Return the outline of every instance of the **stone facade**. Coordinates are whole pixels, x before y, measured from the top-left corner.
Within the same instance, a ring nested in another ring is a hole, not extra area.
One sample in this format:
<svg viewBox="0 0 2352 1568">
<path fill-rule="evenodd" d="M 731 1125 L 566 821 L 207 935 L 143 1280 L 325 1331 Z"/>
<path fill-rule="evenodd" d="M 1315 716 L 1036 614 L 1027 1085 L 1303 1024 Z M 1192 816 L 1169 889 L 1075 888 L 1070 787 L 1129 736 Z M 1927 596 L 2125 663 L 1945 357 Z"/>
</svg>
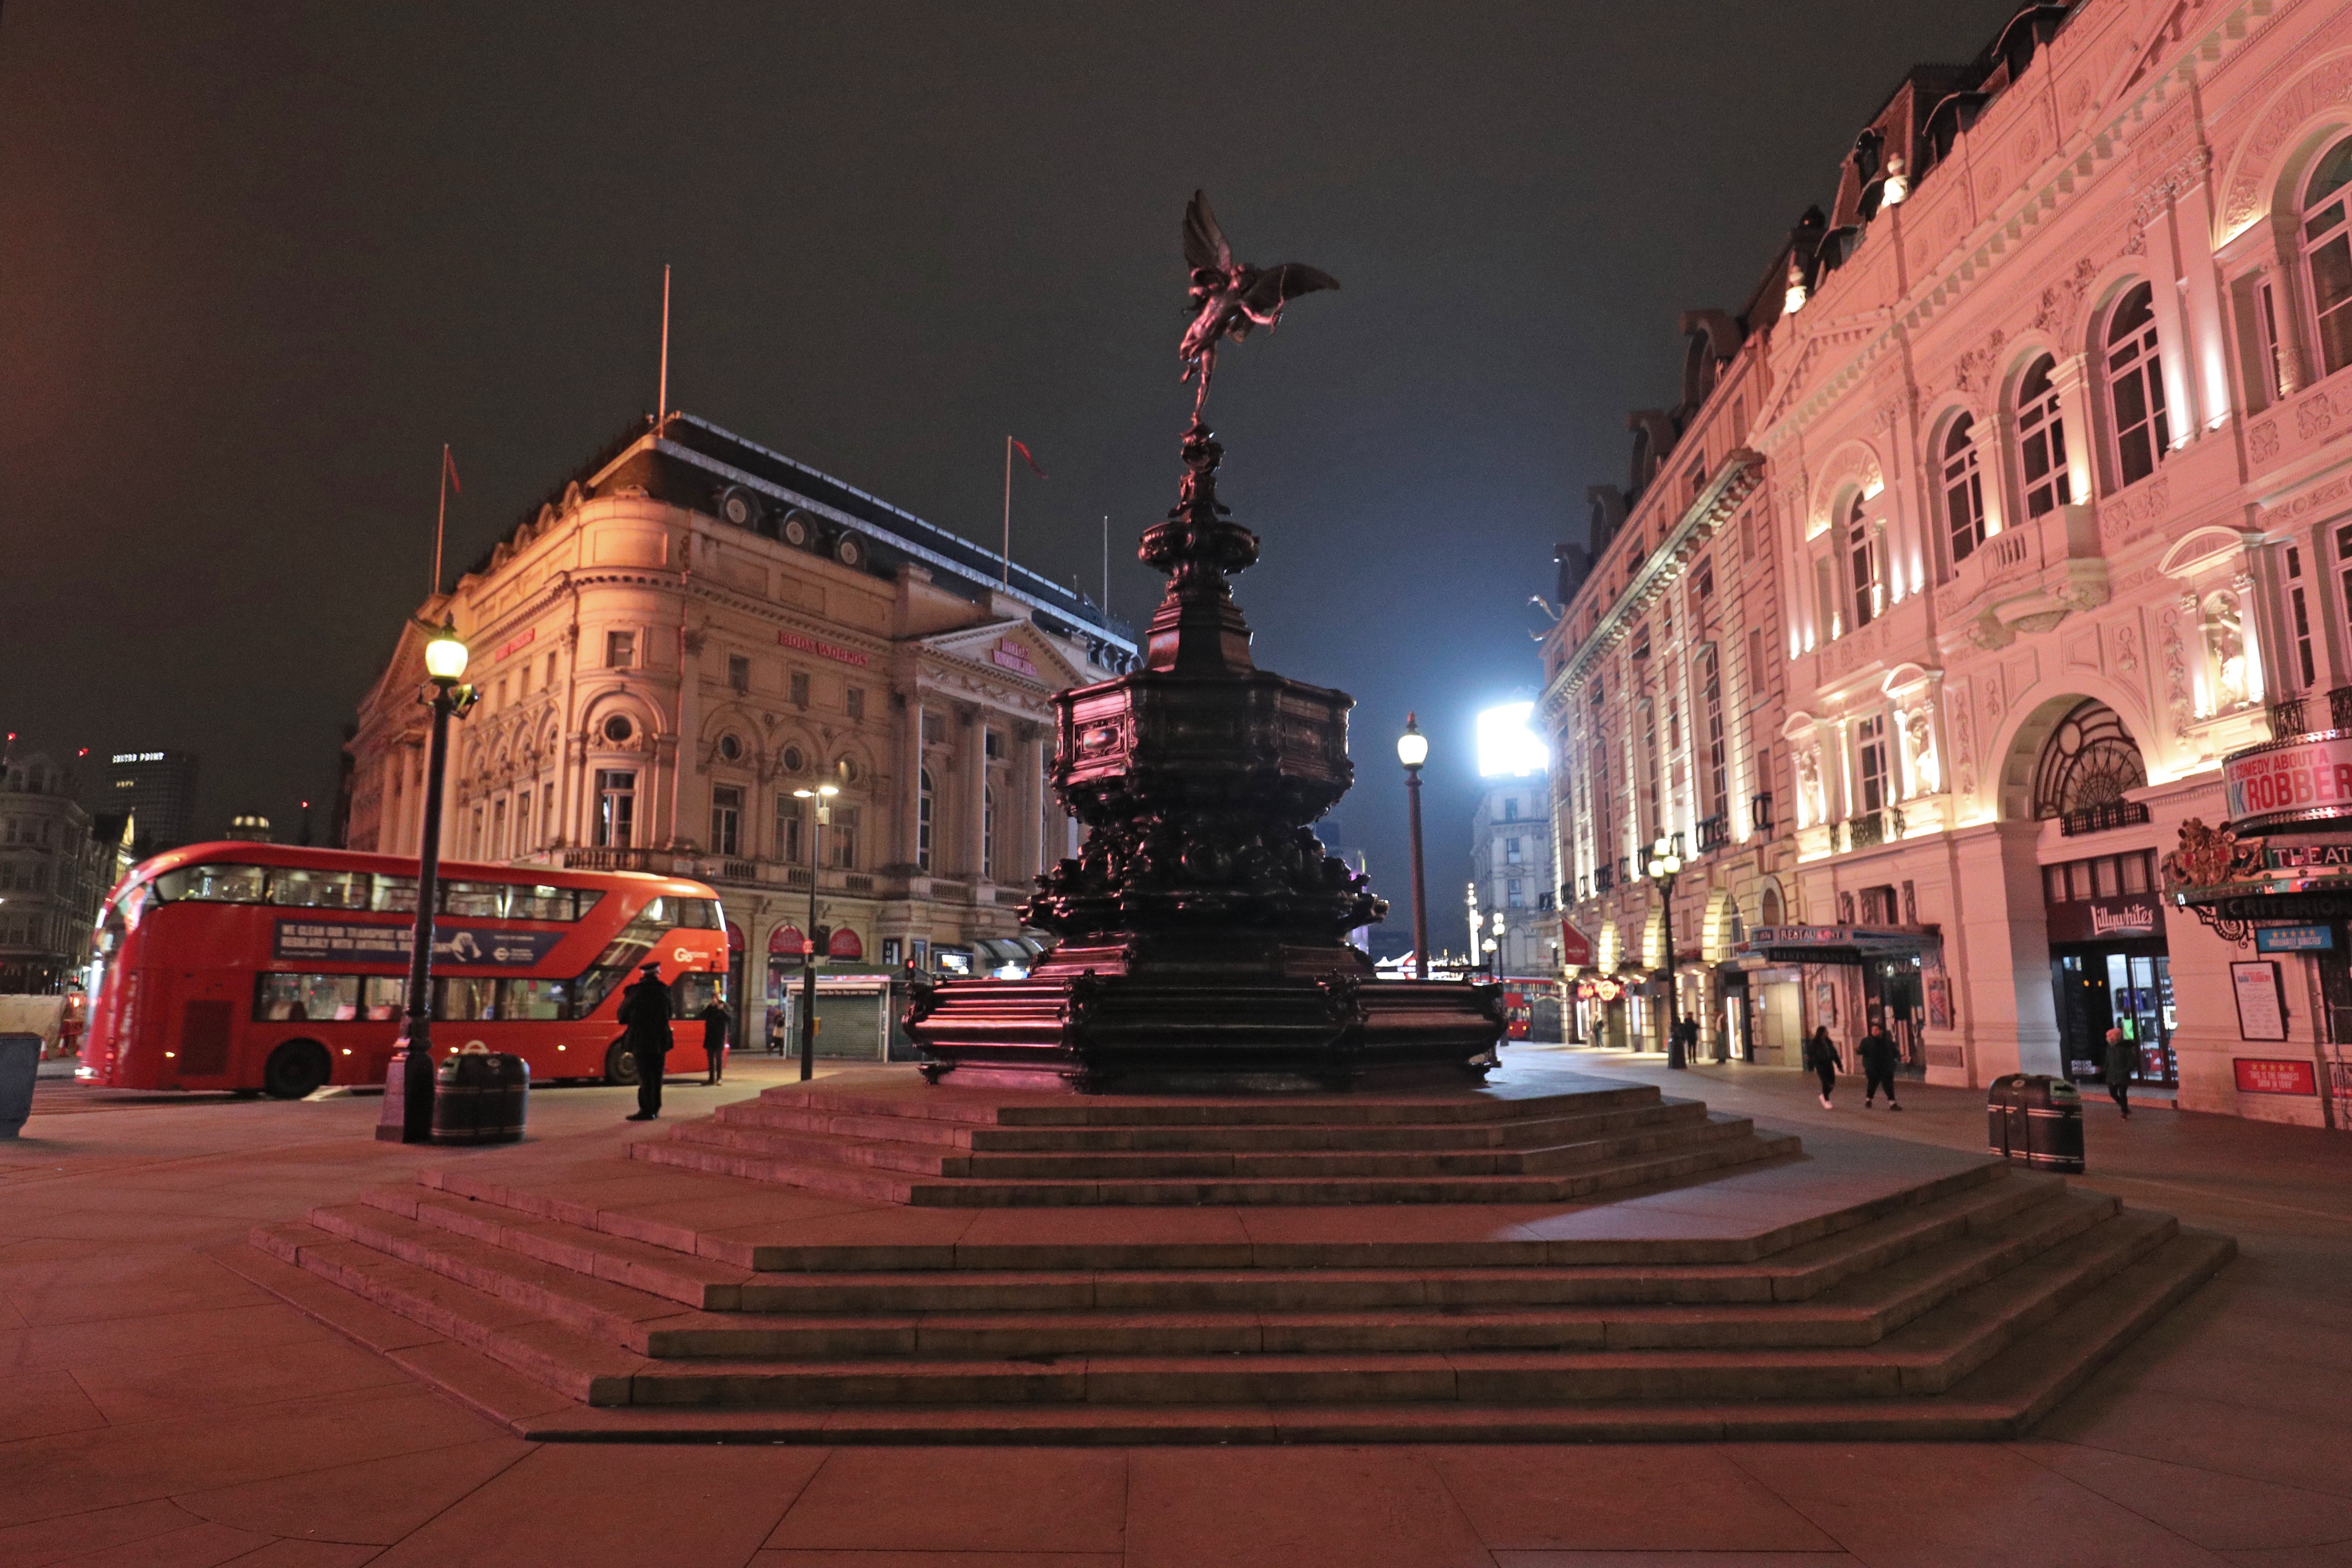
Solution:
<svg viewBox="0 0 2352 1568">
<path fill-rule="evenodd" d="M 1492 958 L 1496 973 L 1519 977 L 1551 977 L 1559 967 L 1549 784 L 1543 773 L 1523 777 L 1492 781 L 1474 810 L 1472 821 L 1472 907 L 1486 930 L 1472 933 L 1474 958 L 1485 938 L 1496 936 L 1498 945 Z M 1504 923 L 1498 937 L 1493 929 L 1494 916 L 1500 914 Z"/>
<path fill-rule="evenodd" d="M 1830 214 L 1809 213 L 1744 314 L 1713 386 L 1667 416 L 1637 416 L 1637 496 L 1548 642 L 1545 710 L 1561 741 L 1563 881 L 1609 964 L 1633 949 L 1650 894 L 1623 892 L 1633 842 L 1679 831 L 1696 854 L 1675 911 L 1685 995 L 1700 1005 L 1738 952 L 1729 924 L 1885 928 L 1916 958 L 1913 1043 L 1930 1079 L 1979 1086 L 2008 1071 L 2063 1071 L 2107 1016 L 2168 1037 L 2183 1107 L 2316 1123 L 2331 1113 L 2318 1100 L 2240 1091 L 2239 1058 L 2332 1055 L 2305 959 L 2287 957 L 2288 1042 L 2242 1040 L 2226 964 L 2252 955 L 2161 902 L 2152 867 L 2188 817 L 2222 818 L 2218 759 L 2238 747 L 2352 711 L 2352 255 L 2340 206 L 2352 175 L 2352 14 L 2316 0 L 2089 0 L 2025 8 L 1975 63 L 1914 71 L 1857 143 Z M 1710 649 L 1726 684 L 1729 789 L 1715 789 L 1692 675 Z M 1858 995 L 1806 968 L 1795 1019 L 1859 1034 Z M 1691 491 L 1737 461 L 1754 479 L 1741 512 Z M 1701 826 L 1728 800 L 1728 834 Z"/>
<path fill-rule="evenodd" d="M 79 984 L 90 955 L 90 935 L 105 896 L 131 867 L 131 817 L 112 813 L 93 818 L 74 797 L 74 779 L 45 754 L 36 753 L 0 762 L 0 994 L 54 994 Z"/>
<path fill-rule="evenodd" d="M 1132 637 L 1087 601 L 887 504 L 690 416 L 672 415 L 659 438 L 645 430 L 594 464 L 417 616 L 433 625 L 451 616 L 474 652 L 468 677 L 483 699 L 452 731 L 442 852 L 458 859 L 680 872 L 719 889 L 739 949 L 742 1038 L 763 1038 L 766 954 L 796 963 L 808 906 L 814 821 L 793 790 L 838 784 L 817 877 L 817 921 L 837 953 L 895 968 L 1019 936 L 1017 911 L 1038 871 L 1071 851 L 1072 826 L 1046 788 L 1054 690 L 1103 679 L 1133 659 Z M 418 848 L 427 712 L 419 703 L 423 632 L 412 624 L 358 713 L 346 838 L 350 847 L 410 855 Z"/>
</svg>

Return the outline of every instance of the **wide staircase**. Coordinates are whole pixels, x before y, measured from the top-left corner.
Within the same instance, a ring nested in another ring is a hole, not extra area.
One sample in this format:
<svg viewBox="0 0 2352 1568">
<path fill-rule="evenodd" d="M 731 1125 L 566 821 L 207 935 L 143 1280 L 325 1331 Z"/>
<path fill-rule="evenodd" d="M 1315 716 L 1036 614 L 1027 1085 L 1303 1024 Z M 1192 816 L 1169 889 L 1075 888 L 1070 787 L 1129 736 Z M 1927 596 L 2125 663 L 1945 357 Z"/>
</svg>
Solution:
<svg viewBox="0 0 2352 1568">
<path fill-rule="evenodd" d="M 569 1165 L 474 1156 L 289 1224 L 259 1226 L 239 1268 L 526 1436 L 554 1440 L 1076 1442 L 1991 1437 L 2019 1433 L 2231 1255 L 2232 1244 L 2047 1176 L 1922 1149 L 1934 1174 L 1889 1176 L 1885 1155 L 1798 1156 L 1796 1142 L 1625 1086 L 1533 1098 L 1140 1104 L 1071 1098 L 1009 1107 L 882 1087 L 771 1092 L 668 1138 Z"/>
</svg>

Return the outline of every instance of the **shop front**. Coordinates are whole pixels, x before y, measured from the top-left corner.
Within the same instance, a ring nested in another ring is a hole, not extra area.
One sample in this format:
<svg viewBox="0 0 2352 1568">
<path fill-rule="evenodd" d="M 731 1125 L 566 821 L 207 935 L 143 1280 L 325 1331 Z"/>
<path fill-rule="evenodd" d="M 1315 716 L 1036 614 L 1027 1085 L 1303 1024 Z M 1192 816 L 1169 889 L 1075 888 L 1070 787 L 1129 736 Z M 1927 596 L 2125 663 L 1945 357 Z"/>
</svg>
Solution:
<svg viewBox="0 0 2352 1568">
<path fill-rule="evenodd" d="M 1793 988 L 1801 1036 L 1826 1027 L 1845 1055 L 1873 1026 L 1883 1027 L 1899 1048 L 1899 1071 L 1909 1077 L 1925 1077 L 1926 984 L 1930 972 L 1941 973 L 1941 936 L 1937 927 L 1780 926 L 1758 928 L 1733 953 L 1763 973 L 1797 974 Z"/>
<path fill-rule="evenodd" d="M 2055 1007 L 2063 1060 L 2069 1078 L 2090 1082 L 2104 1076 L 2106 1031 L 2118 1026 L 2136 1048 L 2137 1083 L 2176 1088 L 2179 1068 L 2172 1043 L 2178 1026 L 2163 900 L 2157 889 L 2156 855 L 2140 849 L 2046 865 L 2042 869 Z"/>
</svg>

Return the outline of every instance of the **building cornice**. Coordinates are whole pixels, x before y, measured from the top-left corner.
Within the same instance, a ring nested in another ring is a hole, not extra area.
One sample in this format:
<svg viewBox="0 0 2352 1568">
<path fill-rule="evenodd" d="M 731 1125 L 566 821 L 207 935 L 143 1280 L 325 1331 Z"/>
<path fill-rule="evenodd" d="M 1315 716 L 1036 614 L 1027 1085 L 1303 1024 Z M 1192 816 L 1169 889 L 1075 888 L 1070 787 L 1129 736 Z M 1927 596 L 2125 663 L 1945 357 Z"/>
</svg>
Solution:
<svg viewBox="0 0 2352 1568">
<path fill-rule="evenodd" d="M 1670 585 L 1725 520 L 1759 486 L 1764 458 L 1759 452 L 1744 447 L 1732 450 L 1625 591 L 1618 596 L 1591 636 L 1583 640 L 1546 688 L 1538 706 L 1546 720 L 1557 720 L 1569 699 Z"/>
</svg>

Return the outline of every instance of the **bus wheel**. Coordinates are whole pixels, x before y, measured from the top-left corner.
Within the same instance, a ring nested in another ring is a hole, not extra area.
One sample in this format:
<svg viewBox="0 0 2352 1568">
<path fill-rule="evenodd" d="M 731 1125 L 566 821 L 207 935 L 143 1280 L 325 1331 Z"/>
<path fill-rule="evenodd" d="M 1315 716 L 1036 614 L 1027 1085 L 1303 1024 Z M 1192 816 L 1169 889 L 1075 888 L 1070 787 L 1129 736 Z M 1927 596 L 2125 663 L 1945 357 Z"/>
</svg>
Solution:
<svg viewBox="0 0 2352 1568">
<path fill-rule="evenodd" d="M 264 1089 L 270 1097 L 281 1100 L 300 1100 L 327 1084 L 331 1076 L 331 1062 L 324 1047 L 313 1041 L 291 1041 L 279 1047 L 269 1058 L 264 1072 Z"/>
<path fill-rule="evenodd" d="M 634 1053 L 623 1039 L 615 1042 L 609 1047 L 605 1061 L 604 1082 L 611 1085 L 634 1086 L 639 1082 L 638 1066 Z"/>
</svg>

